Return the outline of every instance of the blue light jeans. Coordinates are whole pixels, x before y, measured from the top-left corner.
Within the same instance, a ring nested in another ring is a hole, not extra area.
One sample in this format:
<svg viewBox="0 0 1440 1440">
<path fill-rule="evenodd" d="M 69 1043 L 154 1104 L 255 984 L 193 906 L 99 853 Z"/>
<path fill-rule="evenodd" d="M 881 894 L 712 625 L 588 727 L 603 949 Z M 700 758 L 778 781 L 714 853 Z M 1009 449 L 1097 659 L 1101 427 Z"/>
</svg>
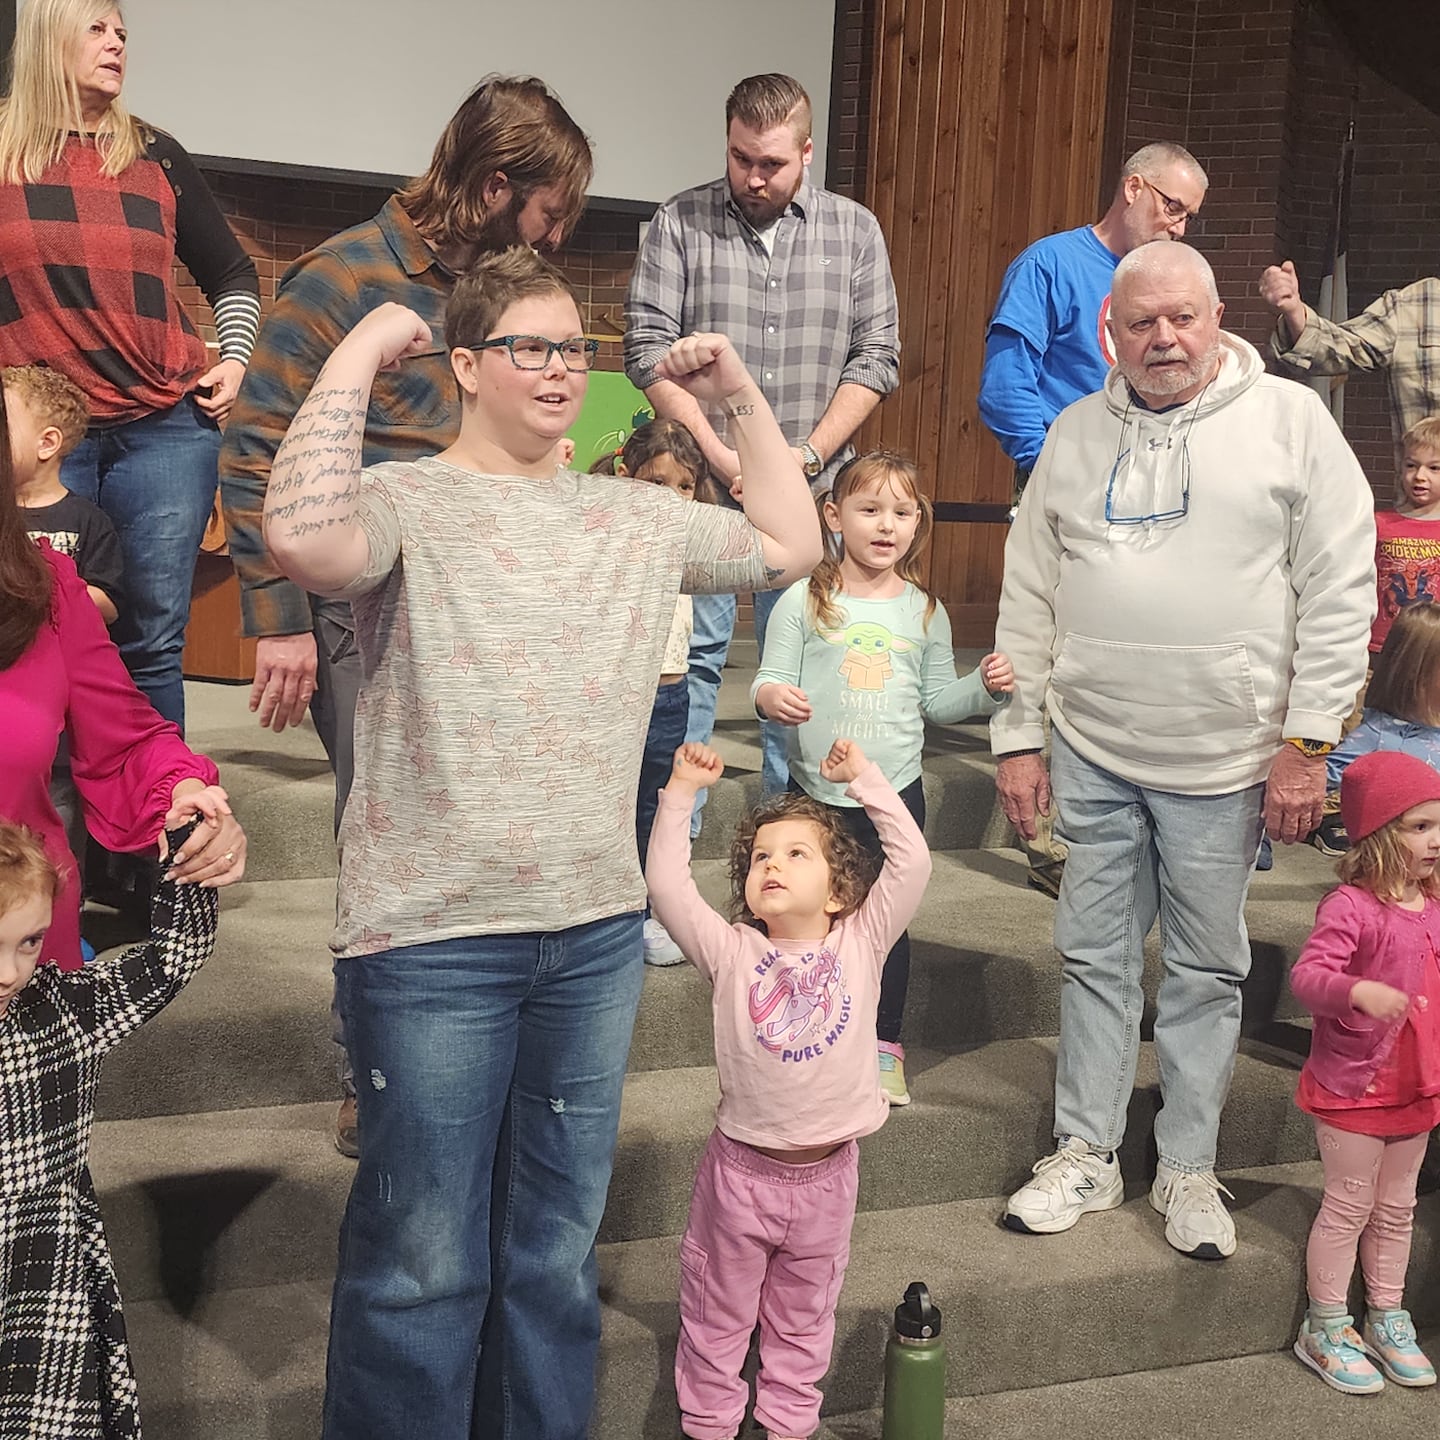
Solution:
<svg viewBox="0 0 1440 1440">
<path fill-rule="evenodd" d="M 633 913 L 546 934 L 476 936 L 341 960 L 335 966 L 339 999 L 358 1083 L 360 1158 L 343 1221 L 332 1311 L 323 1430 L 324 1440 L 388 1440 L 409 1435 L 448 1440 L 585 1440 L 590 1418 L 600 1326 L 594 1245 L 610 1179 L 625 1067 L 643 974 L 640 914 Z"/>
<path fill-rule="evenodd" d="M 134 682 L 162 716 L 184 729 L 185 713 L 182 659 L 196 561 L 216 491 L 221 432 L 188 395 L 173 407 L 111 428 L 94 427 L 61 465 L 64 487 L 100 506 L 118 531 L 124 564 L 123 595 L 118 604 L 119 618 L 110 630 Z"/>
<path fill-rule="evenodd" d="M 1181 1171 L 1206 1171 L 1214 1166 L 1220 1116 L 1233 1070 L 1241 1019 L 1240 987 L 1251 961 L 1243 911 L 1261 835 L 1264 785 L 1216 796 L 1182 795 L 1133 785 L 1081 758 L 1056 729 L 1050 775 L 1059 818 L 1056 833 L 1070 845 L 1056 913 L 1055 943 L 1062 956 L 1061 1031 L 1057 1065 L 1055 1134 L 1075 1136 L 1108 1151 L 1122 1141 L 1140 1042 L 1144 939 L 1159 916 L 1163 967 L 1154 1032 L 1164 1106 L 1154 1124 L 1160 1160 Z"/>
<path fill-rule="evenodd" d="M 720 686 L 737 615 L 737 597 L 731 594 L 693 596 L 693 624 L 687 680 L 690 713 L 685 740 L 709 744 L 713 733 Z M 760 720 L 762 751 L 762 782 L 764 795 L 784 792 L 789 780 L 786 728 L 772 721 Z M 782 590 L 755 592 L 752 601 L 758 652 L 763 656 L 765 631 L 770 616 Z M 692 838 L 699 833 L 701 814 L 709 792 L 704 788 L 697 794 L 692 821 Z"/>
</svg>

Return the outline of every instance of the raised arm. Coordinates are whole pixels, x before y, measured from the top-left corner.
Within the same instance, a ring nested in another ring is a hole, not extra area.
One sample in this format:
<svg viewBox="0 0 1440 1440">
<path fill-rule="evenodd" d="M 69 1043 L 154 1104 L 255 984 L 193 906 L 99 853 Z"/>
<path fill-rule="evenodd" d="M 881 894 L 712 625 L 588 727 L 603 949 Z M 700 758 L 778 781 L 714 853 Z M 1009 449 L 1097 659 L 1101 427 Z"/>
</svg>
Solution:
<svg viewBox="0 0 1440 1440">
<path fill-rule="evenodd" d="M 760 535 L 765 564 L 774 589 L 808 575 L 821 558 L 821 539 L 817 514 L 806 480 L 761 390 L 748 373 L 727 336 L 697 333 L 678 340 L 656 368 L 661 378 L 672 381 L 697 401 L 721 406 L 730 418 L 730 432 L 735 438 L 744 479 L 743 508 L 746 517 Z"/>
<path fill-rule="evenodd" d="M 369 559 L 368 541 L 355 513 L 362 465 L 364 428 L 371 387 L 377 372 L 423 350 L 430 340 L 430 329 L 420 317 L 404 306 L 388 302 L 368 314 L 340 344 L 323 367 L 277 453 L 264 504 L 264 539 L 281 570 L 304 589 L 321 594 L 338 594 L 362 575 Z"/>
</svg>

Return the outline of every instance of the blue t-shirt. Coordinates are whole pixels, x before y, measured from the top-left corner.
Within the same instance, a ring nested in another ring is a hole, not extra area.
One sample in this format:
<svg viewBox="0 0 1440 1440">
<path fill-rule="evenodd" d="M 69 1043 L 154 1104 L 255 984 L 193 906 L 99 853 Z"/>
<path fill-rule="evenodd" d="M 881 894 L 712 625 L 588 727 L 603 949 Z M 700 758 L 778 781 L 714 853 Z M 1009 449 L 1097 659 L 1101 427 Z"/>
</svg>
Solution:
<svg viewBox="0 0 1440 1440">
<path fill-rule="evenodd" d="M 988 330 L 979 399 L 981 416 L 1013 460 L 1026 469 L 1034 465 L 1049 425 L 1066 406 L 1102 387 L 1114 358 L 1106 325 L 1113 272 L 1120 259 L 1100 242 L 1089 225 L 1043 238 L 1026 248 L 1008 267 Z"/>
</svg>

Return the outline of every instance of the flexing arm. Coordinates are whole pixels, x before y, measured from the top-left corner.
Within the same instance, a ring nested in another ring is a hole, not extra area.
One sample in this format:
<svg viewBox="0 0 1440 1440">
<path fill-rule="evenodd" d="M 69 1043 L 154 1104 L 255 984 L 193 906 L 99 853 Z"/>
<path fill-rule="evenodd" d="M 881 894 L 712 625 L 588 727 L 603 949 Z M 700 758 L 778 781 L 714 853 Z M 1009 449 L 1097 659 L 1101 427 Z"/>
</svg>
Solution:
<svg viewBox="0 0 1440 1440">
<path fill-rule="evenodd" d="M 281 570 L 308 591 L 329 595 L 343 591 L 363 574 L 370 558 L 368 541 L 357 517 L 357 499 L 362 468 L 364 428 L 371 387 L 378 371 L 422 350 L 431 338 L 428 326 L 411 309 L 388 302 L 367 315 L 342 342 L 324 366 L 279 449 L 264 503 L 264 539 Z"/>
<path fill-rule="evenodd" d="M 729 416 L 745 479 L 743 502 L 745 517 L 760 535 L 765 564 L 774 589 L 808 575 L 822 556 L 817 514 L 810 491 L 768 403 L 725 336 L 700 333 L 677 341 L 658 368 L 663 377 L 676 383 L 698 401 L 721 406 Z"/>
<path fill-rule="evenodd" d="M 1271 353 L 1279 362 L 1314 375 L 1342 375 L 1354 371 L 1371 371 L 1389 368 L 1395 352 L 1401 329 L 1401 291 L 1391 290 L 1360 314 L 1343 322 L 1330 321 L 1303 305 L 1284 313 L 1271 340 Z"/>
</svg>

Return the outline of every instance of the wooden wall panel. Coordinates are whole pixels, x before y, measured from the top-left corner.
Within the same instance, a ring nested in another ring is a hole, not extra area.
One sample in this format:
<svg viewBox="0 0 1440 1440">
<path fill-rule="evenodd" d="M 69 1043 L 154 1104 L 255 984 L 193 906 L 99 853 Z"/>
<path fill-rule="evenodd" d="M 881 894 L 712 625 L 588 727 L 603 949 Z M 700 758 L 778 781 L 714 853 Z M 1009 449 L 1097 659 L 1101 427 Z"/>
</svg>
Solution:
<svg viewBox="0 0 1440 1440">
<path fill-rule="evenodd" d="M 1113 0 L 876 0 L 867 203 L 878 216 L 889 240 L 901 311 L 902 384 L 867 426 L 864 440 L 914 455 L 937 501 L 1004 505 L 1010 498 L 1012 468 L 978 417 L 977 398 L 985 332 L 1005 266 L 1032 239 L 1095 219 L 1105 135 Z M 930 560 L 931 583 L 948 606 L 959 644 L 989 645 L 1000 584 L 1005 527 L 997 524 L 948 522 L 938 526 Z"/>
</svg>

